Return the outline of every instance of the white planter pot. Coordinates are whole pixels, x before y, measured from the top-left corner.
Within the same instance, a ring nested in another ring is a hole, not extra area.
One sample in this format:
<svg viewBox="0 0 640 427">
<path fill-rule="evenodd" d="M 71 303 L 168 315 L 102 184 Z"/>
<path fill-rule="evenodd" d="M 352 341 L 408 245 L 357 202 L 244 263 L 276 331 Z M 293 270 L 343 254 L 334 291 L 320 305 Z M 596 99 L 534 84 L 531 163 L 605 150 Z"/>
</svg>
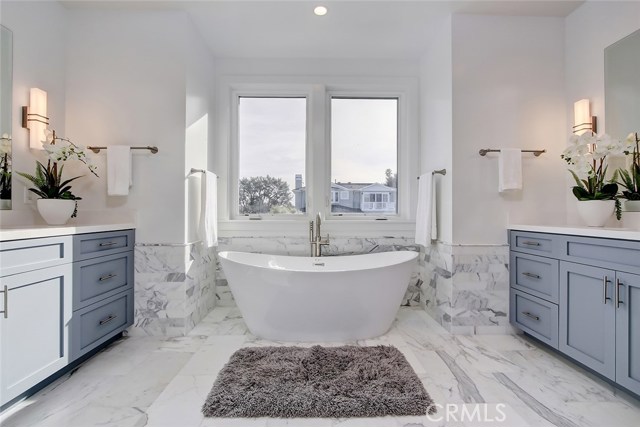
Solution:
<svg viewBox="0 0 640 427">
<path fill-rule="evenodd" d="M 640 212 L 640 200 L 624 200 L 623 205 L 623 211 L 628 212 Z"/>
<path fill-rule="evenodd" d="M 48 225 L 64 225 L 71 217 L 75 208 L 75 200 L 51 199 L 38 199 L 36 202 L 38 211 Z"/>
<path fill-rule="evenodd" d="M 615 208 L 615 200 L 590 200 L 588 201 L 577 201 L 577 209 L 579 215 L 587 226 L 594 227 L 603 227 L 609 219 L 613 213 Z"/>
</svg>

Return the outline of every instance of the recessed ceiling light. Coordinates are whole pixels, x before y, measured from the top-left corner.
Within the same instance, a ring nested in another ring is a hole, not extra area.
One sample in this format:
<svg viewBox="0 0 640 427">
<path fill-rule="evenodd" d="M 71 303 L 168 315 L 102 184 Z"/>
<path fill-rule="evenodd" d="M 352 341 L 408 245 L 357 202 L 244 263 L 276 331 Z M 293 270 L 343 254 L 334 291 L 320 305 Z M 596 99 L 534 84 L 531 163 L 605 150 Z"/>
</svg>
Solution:
<svg viewBox="0 0 640 427">
<path fill-rule="evenodd" d="M 327 14 L 328 10 L 326 7 L 322 6 L 318 6 L 314 8 L 314 13 L 318 16 L 323 16 Z"/>
</svg>

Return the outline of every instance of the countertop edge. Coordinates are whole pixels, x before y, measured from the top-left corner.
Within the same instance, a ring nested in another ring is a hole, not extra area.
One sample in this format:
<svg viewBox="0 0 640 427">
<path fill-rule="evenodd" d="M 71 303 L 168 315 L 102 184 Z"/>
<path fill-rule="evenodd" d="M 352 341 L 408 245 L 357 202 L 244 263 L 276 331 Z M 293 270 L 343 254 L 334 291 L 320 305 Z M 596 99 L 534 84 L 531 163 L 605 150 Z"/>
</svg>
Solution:
<svg viewBox="0 0 640 427">
<path fill-rule="evenodd" d="M 531 232 L 536 232 L 554 234 L 559 234 L 579 236 L 617 239 L 624 240 L 640 240 L 640 230 L 627 229 L 623 228 L 608 228 L 586 227 L 566 225 L 564 226 L 538 225 L 512 224 L 507 227 L 508 230 Z"/>
<path fill-rule="evenodd" d="M 48 226 L 45 225 L 9 228 L 0 229 L 0 242 L 15 240 L 19 240 L 70 235 L 99 232 L 113 231 L 131 229 L 136 229 L 135 223 L 118 223 L 116 224 L 102 224 L 80 225 Z"/>
</svg>

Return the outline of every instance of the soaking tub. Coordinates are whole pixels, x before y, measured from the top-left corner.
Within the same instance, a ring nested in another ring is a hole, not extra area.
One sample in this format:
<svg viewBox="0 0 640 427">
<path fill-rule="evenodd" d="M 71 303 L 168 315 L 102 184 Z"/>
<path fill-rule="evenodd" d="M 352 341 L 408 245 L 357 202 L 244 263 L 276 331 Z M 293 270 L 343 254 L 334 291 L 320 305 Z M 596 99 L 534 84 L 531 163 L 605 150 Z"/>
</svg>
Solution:
<svg viewBox="0 0 640 427">
<path fill-rule="evenodd" d="M 317 341 L 349 341 L 369 338 L 381 335 L 389 330 L 401 303 L 415 265 L 418 253 L 405 251 L 346 256 L 336 256 L 317 258 L 272 255 L 225 251 L 218 254 L 232 293 L 246 323 L 252 334 L 271 340 L 308 342 Z"/>
</svg>

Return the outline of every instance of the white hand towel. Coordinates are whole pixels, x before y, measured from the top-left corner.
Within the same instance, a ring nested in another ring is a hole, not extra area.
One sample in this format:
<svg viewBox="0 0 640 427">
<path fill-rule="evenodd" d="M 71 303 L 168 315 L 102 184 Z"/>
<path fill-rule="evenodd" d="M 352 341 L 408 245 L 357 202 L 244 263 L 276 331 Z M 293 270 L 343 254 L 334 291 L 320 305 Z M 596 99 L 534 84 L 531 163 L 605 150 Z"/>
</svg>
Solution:
<svg viewBox="0 0 640 427">
<path fill-rule="evenodd" d="M 498 161 L 499 167 L 499 192 L 503 192 L 511 190 L 522 190 L 522 152 L 520 149 L 506 148 L 502 148 L 500 152 Z"/>
<path fill-rule="evenodd" d="M 129 146 L 110 146 L 107 150 L 107 174 L 108 196 L 125 196 L 129 194 L 129 189 L 132 184 L 132 166 L 131 151 Z"/>
<path fill-rule="evenodd" d="M 425 246 L 431 245 L 431 241 L 437 239 L 437 223 L 436 214 L 435 191 L 435 182 L 432 174 L 428 173 L 420 176 L 419 182 L 416 221 L 416 228 L 415 243 Z"/>
<path fill-rule="evenodd" d="M 211 172 L 207 171 L 201 176 L 201 210 L 199 231 L 202 242 L 207 248 L 218 245 L 217 216 L 217 175 Z"/>
</svg>

